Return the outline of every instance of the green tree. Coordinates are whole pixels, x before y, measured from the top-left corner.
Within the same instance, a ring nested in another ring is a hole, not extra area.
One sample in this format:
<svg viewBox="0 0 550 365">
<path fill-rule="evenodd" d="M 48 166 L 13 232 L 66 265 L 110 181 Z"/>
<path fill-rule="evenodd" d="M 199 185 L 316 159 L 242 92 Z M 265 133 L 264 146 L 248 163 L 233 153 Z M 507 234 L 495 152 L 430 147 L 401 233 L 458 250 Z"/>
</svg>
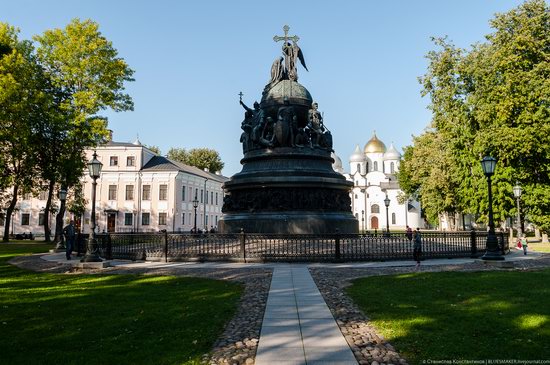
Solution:
<svg viewBox="0 0 550 365">
<path fill-rule="evenodd" d="M 19 40 L 18 36 L 19 30 L 5 23 L 0 23 L 0 165 L 2 169 L 2 174 L 0 178 L 0 192 L 10 189 L 10 193 L 5 194 L 3 204 L 6 208 L 3 241 L 8 241 L 10 223 L 17 204 L 18 196 L 26 192 L 30 191 L 35 181 L 37 163 L 35 157 L 36 148 L 33 144 L 33 131 L 30 127 L 44 118 L 43 110 L 47 109 L 51 100 L 46 91 L 46 82 L 41 69 L 34 56 L 32 42 Z"/>
<path fill-rule="evenodd" d="M 171 148 L 168 152 L 167 157 L 191 166 L 194 166 L 201 169 L 207 169 L 212 172 L 222 171 L 225 163 L 222 162 L 218 152 L 212 149 L 206 148 L 195 148 L 188 151 L 182 148 Z"/>
<path fill-rule="evenodd" d="M 148 146 L 146 145 L 144 146 L 153 152 L 159 155 L 161 155 L 161 151 L 159 147 L 155 145 L 150 145 Z"/>
<path fill-rule="evenodd" d="M 182 163 L 187 164 L 188 162 L 189 155 L 187 151 L 183 148 L 175 148 L 173 147 L 168 150 L 166 157 L 172 160 L 178 161 Z"/>
<path fill-rule="evenodd" d="M 429 64 L 428 71 L 420 80 L 423 86 L 423 95 L 430 97 L 432 114 L 431 129 L 414 141 L 411 153 L 405 154 L 403 164 L 405 171 L 400 176 L 409 193 L 419 191 L 424 205 L 426 191 L 438 184 L 441 191 L 440 202 L 429 208 L 431 216 L 450 210 L 476 214 L 485 220 L 488 207 L 486 181 L 480 166 L 481 157 L 491 155 L 499 160 L 493 180 L 495 217 L 500 220 L 514 214 L 512 187 L 517 180 L 524 186 L 526 209 L 531 219 L 547 232 L 550 228 L 550 220 L 547 215 L 550 208 L 550 103 L 550 9 L 543 0 L 531 0 L 505 14 L 497 14 L 491 22 L 494 32 L 485 37 L 488 41 L 474 45 L 470 51 L 457 48 L 445 39 L 434 39 L 440 50 L 428 53 Z M 442 171 L 440 163 L 430 163 L 429 155 L 438 162 L 441 157 L 448 166 Z M 415 168 L 430 170 L 413 178 L 411 170 Z M 438 140 L 431 146 L 423 142 L 424 138 Z M 423 150 L 427 148 L 434 148 L 427 154 Z M 445 177 L 442 181 L 440 173 Z"/>
<path fill-rule="evenodd" d="M 133 81 L 132 76 L 134 72 L 118 54 L 112 43 L 100 33 L 98 24 L 90 20 L 75 19 L 63 29 L 48 30 L 42 35 L 33 37 L 38 43 L 37 56 L 51 82 L 56 99 L 59 114 L 66 123 L 59 134 L 52 134 L 50 139 L 43 139 L 47 143 L 55 142 L 60 148 L 43 157 L 50 163 L 44 164 L 43 176 L 48 182 L 50 188 L 48 201 L 50 201 L 55 183 L 60 182 L 64 187 L 69 188 L 77 183 L 87 162 L 83 153 L 85 149 L 103 142 L 108 135 L 106 119 L 97 113 L 110 108 L 115 111 L 133 110 L 132 98 L 125 92 L 124 82 Z M 56 220 L 56 233 L 60 234 L 64 207 L 60 211 Z M 46 237 L 49 238 L 49 230 L 45 224 Z"/>
</svg>

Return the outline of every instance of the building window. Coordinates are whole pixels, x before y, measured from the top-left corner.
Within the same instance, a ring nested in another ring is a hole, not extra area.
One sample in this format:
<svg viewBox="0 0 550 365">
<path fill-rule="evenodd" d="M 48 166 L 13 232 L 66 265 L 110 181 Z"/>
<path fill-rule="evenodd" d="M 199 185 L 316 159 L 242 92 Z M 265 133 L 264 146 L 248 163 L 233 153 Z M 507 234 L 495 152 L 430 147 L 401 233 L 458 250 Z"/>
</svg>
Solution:
<svg viewBox="0 0 550 365">
<path fill-rule="evenodd" d="M 355 199 L 358 199 L 358 195 L 356 193 L 355 195 Z"/>
<path fill-rule="evenodd" d="M 21 216 L 21 225 L 29 225 L 30 218 L 30 214 L 28 213 L 23 213 Z"/>
<path fill-rule="evenodd" d="M 167 213 L 159 213 L 159 223 L 157 224 L 162 225 L 166 225 L 167 219 Z"/>
<path fill-rule="evenodd" d="M 212 191 L 210 197 L 211 197 L 210 202 L 212 205 L 214 202 L 214 194 Z"/>
<path fill-rule="evenodd" d="M 132 167 L 135 166 L 135 156 L 128 156 L 127 159 L 127 165 L 128 167 Z"/>
<path fill-rule="evenodd" d="M 189 197 L 190 201 L 193 200 L 193 188 L 191 187 L 189 187 Z"/>
<path fill-rule="evenodd" d="M 205 215 L 205 225 L 206 227 L 205 228 L 209 227 L 208 226 L 208 215 Z"/>
<path fill-rule="evenodd" d="M 186 188 L 184 185 L 182 188 L 182 201 L 185 201 L 186 199 Z"/>
<path fill-rule="evenodd" d="M 116 200 L 117 198 L 117 186 L 115 185 L 109 185 L 108 196 L 108 200 Z"/>
<path fill-rule="evenodd" d="M 206 191 L 205 194 L 205 203 L 208 204 L 208 191 Z"/>
<path fill-rule="evenodd" d="M 129 226 L 133 225 L 133 213 L 125 213 L 125 226 Z"/>
<path fill-rule="evenodd" d="M 44 189 L 39 192 L 39 200 L 47 200 L 48 191 Z"/>
<path fill-rule="evenodd" d="M 368 173 L 369 169 L 369 164 L 370 163 L 366 162 L 366 170 Z"/>
<path fill-rule="evenodd" d="M 132 185 L 126 185 L 126 192 L 125 199 L 128 200 L 134 200 L 134 186 Z"/>
<path fill-rule="evenodd" d="M 116 156 L 110 156 L 110 166 L 117 166 L 118 164 L 118 157 Z"/>
<path fill-rule="evenodd" d="M 159 200 L 167 200 L 168 186 L 165 184 L 161 184 L 163 185 L 159 185 Z"/>
<path fill-rule="evenodd" d="M 185 225 L 185 213 L 183 213 L 182 216 L 182 225 Z"/>
<path fill-rule="evenodd" d="M 142 213 L 142 225 L 147 226 L 150 224 L 150 213 Z"/>
<path fill-rule="evenodd" d="M 396 223 L 396 214 L 394 213 L 392 213 L 392 224 L 395 225 Z"/>
<path fill-rule="evenodd" d="M 218 205 L 218 194 L 216 191 L 215 198 L 215 204 Z"/>
<path fill-rule="evenodd" d="M 395 171 L 394 162 L 391 162 L 390 165 L 390 173 L 393 174 L 394 174 Z"/>
<path fill-rule="evenodd" d="M 377 161 L 374 161 L 373 164 L 373 171 L 378 171 L 378 166 Z"/>
<path fill-rule="evenodd" d="M 41 212 L 39 214 L 38 224 L 39 226 L 43 226 L 44 225 L 45 217 L 45 213 Z"/>
<path fill-rule="evenodd" d="M 380 212 L 379 205 L 375 204 L 374 203 L 371 207 L 371 213 L 378 213 Z"/>
<path fill-rule="evenodd" d="M 143 185 L 142 190 L 142 200 L 151 200 L 151 186 L 149 185 Z"/>
<path fill-rule="evenodd" d="M 0 213 L 0 226 L 4 226 L 5 224 L 5 217 L 4 213 Z"/>
<path fill-rule="evenodd" d="M 361 168 L 359 167 L 361 167 L 359 163 L 357 165 L 357 170 L 356 171 L 360 173 L 361 173 Z"/>
<path fill-rule="evenodd" d="M 203 203 L 204 199 L 204 192 L 202 188 L 200 191 L 200 203 Z"/>
</svg>

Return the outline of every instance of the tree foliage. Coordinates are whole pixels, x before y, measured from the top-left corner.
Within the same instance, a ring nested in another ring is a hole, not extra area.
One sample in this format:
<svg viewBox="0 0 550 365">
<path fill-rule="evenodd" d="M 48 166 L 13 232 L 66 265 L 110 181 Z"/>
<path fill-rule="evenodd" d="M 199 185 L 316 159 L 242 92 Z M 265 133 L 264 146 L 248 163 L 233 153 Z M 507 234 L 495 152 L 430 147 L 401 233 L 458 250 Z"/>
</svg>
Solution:
<svg viewBox="0 0 550 365">
<path fill-rule="evenodd" d="M 0 190 L 5 192 L 9 188 L 9 193 L 3 195 L 2 205 L 6 210 L 3 240 L 8 241 L 10 222 L 17 203 L 18 196 L 31 190 L 34 185 L 37 167 L 37 162 L 33 145 L 34 139 L 32 126 L 41 122 L 50 106 L 52 100 L 47 92 L 46 82 L 40 66 L 34 56 L 34 49 L 31 42 L 19 40 L 18 36 L 19 30 L 5 23 L 0 23 L 0 166 L 2 172 L 0 178 Z"/>
<path fill-rule="evenodd" d="M 17 195 L 29 192 L 35 186 L 47 185 L 48 194 L 44 222 L 45 238 L 49 240 L 49 218 L 55 189 L 60 187 L 69 188 L 78 184 L 86 163 L 84 150 L 103 142 L 107 134 L 107 120 L 98 113 L 109 108 L 116 111 L 133 110 L 132 98 L 124 92 L 124 83 L 132 80 L 133 72 L 108 40 L 100 33 L 98 24 L 90 20 L 75 19 L 63 29 L 47 30 L 44 34 L 35 36 L 37 48 L 29 41 L 19 41 L 18 30 L 0 22 L 0 166 L 3 172 L 0 178 L 0 192 L 12 186 L 12 193 L 5 194 L 9 202 L 7 209 L 7 227 L 17 200 Z M 64 210 L 63 205 L 58 213 L 56 232 L 60 230 L 61 220 Z M 6 227 L 4 240 L 9 239 Z"/>
<path fill-rule="evenodd" d="M 207 169 L 212 172 L 222 171 L 225 163 L 222 162 L 218 152 L 212 149 L 206 148 L 195 148 L 188 151 L 183 148 L 171 148 L 167 154 L 167 158 L 175 160 L 191 166 L 194 166 L 201 169 Z"/>
<path fill-rule="evenodd" d="M 456 47 L 446 39 L 434 39 L 439 50 L 428 53 L 429 66 L 426 74 L 420 78 L 424 95 L 429 96 L 432 119 L 430 127 L 407 148 L 401 166 L 400 181 L 407 194 L 417 194 L 431 219 L 444 212 L 453 211 L 476 214 L 485 220 L 488 206 L 486 180 L 481 170 L 480 159 L 487 154 L 499 159 L 493 180 L 495 218 L 502 220 L 515 214 L 512 186 L 518 181 L 524 188 L 524 208 L 530 219 L 545 231 L 550 230 L 550 90 L 550 7 L 542 0 L 530 0 L 507 13 L 497 14 L 490 23 L 495 32 L 486 36 L 486 41 L 475 45 L 469 51 Z"/>
</svg>

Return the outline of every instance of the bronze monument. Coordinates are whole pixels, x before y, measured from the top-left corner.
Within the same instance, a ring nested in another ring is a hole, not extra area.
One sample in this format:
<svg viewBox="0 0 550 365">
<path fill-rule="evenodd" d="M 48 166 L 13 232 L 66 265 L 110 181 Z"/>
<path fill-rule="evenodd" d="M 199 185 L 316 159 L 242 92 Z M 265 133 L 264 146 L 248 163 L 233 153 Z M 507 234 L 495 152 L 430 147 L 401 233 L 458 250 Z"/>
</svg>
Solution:
<svg viewBox="0 0 550 365">
<path fill-rule="evenodd" d="M 352 214 L 349 192 L 353 184 L 332 169 L 332 136 L 325 124 L 322 115 L 308 90 L 298 82 L 297 61 L 307 70 L 303 53 L 298 44 L 299 36 L 288 36 L 289 26 L 284 26 L 284 36 L 274 36 L 274 42 L 282 41 L 282 56 L 276 59 L 271 68 L 271 78 L 263 90 L 261 102 L 255 102 L 252 109 L 242 101 L 243 94 L 239 93 L 240 103 L 245 110 L 241 138 L 244 157 L 241 161 L 242 171 L 234 175 L 224 186 L 226 193 L 222 210 L 224 215 L 219 222 L 219 228 L 221 233 L 237 233 L 242 228 L 251 233 L 319 234 L 328 233 L 358 233 L 358 221 Z"/>
</svg>

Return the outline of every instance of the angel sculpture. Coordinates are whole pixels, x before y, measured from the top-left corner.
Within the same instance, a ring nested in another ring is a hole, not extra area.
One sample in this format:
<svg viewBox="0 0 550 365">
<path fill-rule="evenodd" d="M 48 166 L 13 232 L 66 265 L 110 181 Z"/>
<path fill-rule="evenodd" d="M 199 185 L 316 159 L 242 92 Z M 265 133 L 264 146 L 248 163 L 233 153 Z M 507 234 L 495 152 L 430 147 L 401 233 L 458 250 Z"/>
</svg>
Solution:
<svg viewBox="0 0 550 365">
<path fill-rule="evenodd" d="M 278 82 L 285 79 L 296 81 L 298 80 L 296 61 L 298 59 L 304 68 L 308 71 L 302 51 L 297 44 L 299 37 L 297 36 L 288 36 L 289 27 L 286 24 L 283 28 L 284 32 L 284 36 L 274 36 L 274 42 L 283 41 L 282 51 L 284 57 L 277 58 L 274 62 L 271 69 L 271 78 L 266 88 L 269 88 Z"/>
</svg>

